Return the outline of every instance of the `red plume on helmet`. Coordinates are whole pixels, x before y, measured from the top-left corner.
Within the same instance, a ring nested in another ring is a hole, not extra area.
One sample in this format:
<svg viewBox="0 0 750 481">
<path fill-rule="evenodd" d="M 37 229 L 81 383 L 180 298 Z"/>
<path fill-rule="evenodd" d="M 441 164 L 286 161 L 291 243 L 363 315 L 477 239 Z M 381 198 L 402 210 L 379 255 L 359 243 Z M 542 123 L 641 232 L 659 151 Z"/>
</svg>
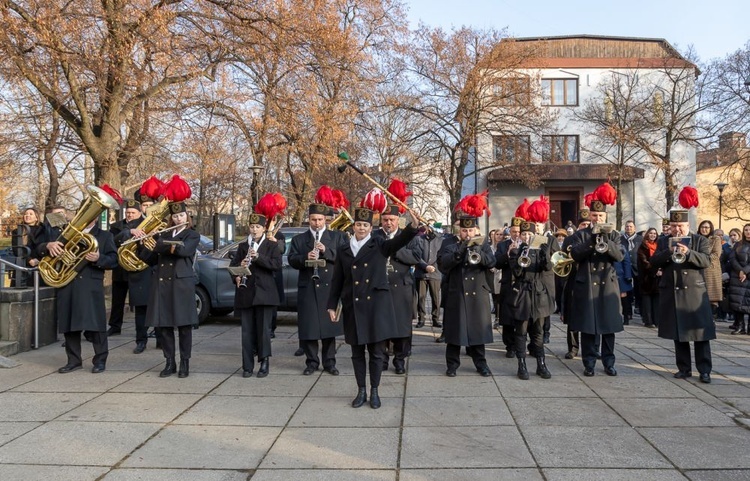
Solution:
<svg viewBox="0 0 750 481">
<path fill-rule="evenodd" d="M 523 219 L 527 221 L 529 220 L 529 209 L 531 205 L 528 200 L 529 199 L 524 199 L 524 200 L 515 211 L 515 216 Z"/>
<path fill-rule="evenodd" d="M 685 186 L 680 192 L 678 197 L 679 203 L 683 208 L 688 209 L 694 207 L 698 207 L 699 203 L 699 197 L 697 189 L 691 186 Z"/>
<path fill-rule="evenodd" d="M 607 181 L 602 184 L 594 190 L 593 194 L 594 196 L 593 200 L 598 200 L 607 205 L 613 205 L 616 203 L 617 195 L 616 191 L 612 185 Z"/>
<path fill-rule="evenodd" d="M 394 178 L 391 182 L 387 190 L 394 196 L 399 199 L 402 203 L 406 203 L 408 197 L 413 195 L 413 192 L 407 190 L 406 184 L 397 178 Z M 403 206 L 399 205 L 398 206 L 399 213 L 403 214 L 406 210 Z"/>
<path fill-rule="evenodd" d="M 287 201 L 283 195 L 279 192 L 276 192 L 272 194 L 276 204 L 276 205 L 280 215 L 281 214 L 286 210 L 288 204 Z"/>
<path fill-rule="evenodd" d="M 462 198 L 457 204 L 454 210 L 459 211 L 470 217 L 479 217 L 483 215 L 486 210 L 488 218 L 491 214 L 489 209 L 487 200 L 488 190 L 485 190 L 483 193 L 468 195 Z"/>
<path fill-rule="evenodd" d="M 590 208 L 591 204 L 595 199 L 594 198 L 594 194 L 593 192 L 584 195 L 584 203 L 586 206 L 586 207 Z"/>
<path fill-rule="evenodd" d="M 279 193 L 266 193 L 257 203 L 254 208 L 255 212 L 266 217 L 268 224 L 277 215 L 282 214 L 287 205 L 286 199 Z"/>
<path fill-rule="evenodd" d="M 101 189 L 109 195 L 119 204 L 121 204 L 123 200 L 121 195 L 118 191 L 107 184 L 102 184 Z"/>
<path fill-rule="evenodd" d="M 187 182 L 178 175 L 174 175 L 165 185 L 163 192 L 164 197 L 168 199 L 171 202 L 181 202 L 191 197 L 192 192 Z"/>
<path fill-rule="evenodd" d="M 152 176 L 142 184 L 140 188 L 140 193 L 152 199 L 156 200 L 163 196 L 166 184 L 155 176 Z"/>
<path fill-rule="evenodd" d="M 335 202 L 333 191 L 330 186 L 323 184 L 318 190 L 315 196 L 315 203 L 322 204 L 332 207 Z"/>
<path fill-rule="evenodd" d="M 341 208 L 345 208 L 349 207 L 350 203 L 345 194 L 342 190 L 335 189 L 332 191 L 333 197 L 333 204 L 330 206 L 337 209 Z"/>
<path fill-rule="evenodd" d="M 527 219 L 528 221 L 538 223 L 542 223 L 547 222 L 548 218 L 549 218 L 550 208 L 549 198 L 548 198 L 541 194 L 540 198 L 532 203 L 531 204 L 528 210 L 529 217 Z"/>
<path fill-rule="evenodd" d="M 388 205 L 386 197 L 384 193 L 378 188 L 374 188 L 367 193 L 360 203 L 360 207 L 363 207 L 382 214 L 386 209 Z"/>
</svg>

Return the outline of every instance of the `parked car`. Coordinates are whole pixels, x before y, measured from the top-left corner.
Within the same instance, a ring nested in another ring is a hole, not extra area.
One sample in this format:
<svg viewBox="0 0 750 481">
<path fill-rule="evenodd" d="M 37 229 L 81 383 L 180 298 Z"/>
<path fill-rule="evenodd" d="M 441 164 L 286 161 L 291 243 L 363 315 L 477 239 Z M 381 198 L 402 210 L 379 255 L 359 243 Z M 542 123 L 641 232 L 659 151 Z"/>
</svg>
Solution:
<svg viewBox="0 0 750 481">
<path fill-rule="evenodd" d="M 230 263 L 237 250 L 239 242 L 235 242 L 210 253 L 197 256 L 195 263 L 197 282 L 195 296 L 199 322 L 203 322 L 209 315 L 226 315 L 233 311 L 235 286 L 227 270 Z M 286 238 L 286 247 L 282 259 L 282 273 L 285 297 L 278 309 L 284 311 L 296 311 L 298 271 L 288 264 L 287 256 L 292 237 L 307 230 L 307 227 L 282 227 L 280 230 Z"/>
<path fill-rule="evenodd" d="M 213 239 L 201 234 L 199 244 L 197 248 L 200 254 L 206 254 L 210 253 L 214 251 L 214 244 Z M 225 246 L 229 243 L 225 240 L 221 240 L 220 242 L 219 249 Z"/>
</svg>

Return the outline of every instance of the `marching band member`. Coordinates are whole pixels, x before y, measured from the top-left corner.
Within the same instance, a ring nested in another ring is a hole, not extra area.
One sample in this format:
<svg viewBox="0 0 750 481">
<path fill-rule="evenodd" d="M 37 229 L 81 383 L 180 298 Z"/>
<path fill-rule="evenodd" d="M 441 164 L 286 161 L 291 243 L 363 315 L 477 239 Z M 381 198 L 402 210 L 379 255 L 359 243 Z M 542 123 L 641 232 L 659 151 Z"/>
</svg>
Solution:
<svg viewBox="0 0 750 481">
<path fill-rule="evenodd" d="M 511 220 L 509 231 L 510 238 L 499 243 L 495 253 L 496 259 L 496 267 L 502 270 L 500 294 L 498 304 L 495 308 L 500 310 L 499 322 L 502 327 L 502 341 L 506 350 L 506 357 L 511 358 L 515 356 L 515 327 L 513 317 L 508 310 L 506 301 L 512 289 L 511 284 L 512 277 L 509 251 L 513 248 L 517 248 L 520 243 L 520 226 L 526 220 L 518 214 L 523 214 L 517 209 L 516 214 Z M 526 203 L 526 210 L 528 207 L 528 203 Z"/>
<path fill-rule="evenodd" d="M 580 348 L 580 336 L 578 331 L 571 330 L 570 324 L 568 320 L 574 315 L 573 290 L 575 282 L 577 266 L 573 262 L 571 270 L 568 276 L 564 278 L 562 300 L 561 319 L 566 326 L 567 352 L 564 359 L 573 359 L 578 355 Z M 578 211 L 578 220 L 577 230 L 579 231 L 590 227 L 590 212 L 587 206 Z M 563 251 L 567 251 L 567 249 L 570 244 L 567 239 L 570 237 L 569 235 L 563 243 Z"/>
<path fill-rule="evenodd" d="M 418 233 L 418 222 L 410 214 L 406 215 L 409 224 L 403 231 L 391 240 L 371 235 L 374 209 L 383 212 L 387 206 L 384 194 L 378 189 L 373 189 L 354 212 L 354 234 L 338 253 L 327 307 L 331 321 L 337 320 L 336 309 L 341 299 L 345 341 L 352 346 L 352 361 L 359 392 L 352 402 L 352 407 L 359 408 L 367 401 L 365 348 L 369 354 L 370 386 L 370 407 L 376 409 L 382 405 L 378 392 L 385 353 L 385 341 L 397 336 L 399 332 L 390 295 L 386 268 L 387 258 L 392 256 Z"/>
</svg>

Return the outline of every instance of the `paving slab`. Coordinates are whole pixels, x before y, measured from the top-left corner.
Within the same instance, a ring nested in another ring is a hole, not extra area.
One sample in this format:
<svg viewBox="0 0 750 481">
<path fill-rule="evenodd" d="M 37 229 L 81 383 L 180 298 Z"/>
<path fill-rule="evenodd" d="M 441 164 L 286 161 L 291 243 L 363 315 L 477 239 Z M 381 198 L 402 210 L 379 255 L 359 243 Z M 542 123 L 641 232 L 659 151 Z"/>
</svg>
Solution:
<svg viewBox="0 0 750 481">
<path fill-rule="evenodd" d="M 517 428 L 513 426 L 472 426 L 468 427 L 404 427 L 401 452 L 401 468 L 471 468 L 534 467 L 535 464 Z"/>
<path fill-rule="evenodd" d="M 253 474 L 252 481 L 288 481 L 292 480 L 297 481 L 396 481 L 396 470 L 348 470 L 310 469 L 259 469 Z M 402 474 L 400 479 L 404 479 Z"/>
<path fill-rule="evenodd" d="M 110 391 L 115 392 L 150 393 L 183 394 L 205 394 L 213 390 L 229 377 L 229 374 L 219 373 L 195 373 L 191 372 L 188 378 L 178 378 L 176 374 L 165 378 L 159 378 L 159 373 L 163 367 L 161 364 L 157 369 L 146 372 L 117 386 Z"/>
<path fill-rule="evenodd" d="M 212 425 L 257 426 L 285 426 L 303 399 L 303 397 L 258 397 L 236 396 L 207 396 L 202 399 L 173 422 L 177 424 Z"/>
<path fill-rule="evenodd" d="M 734 420 L 728 416 L 698 399 L 682 398 L 671 399 L 659 398 L 628 398 L 626 399 L 608 399 L 608 403 L 633 426 L 664 427 L 689 426 L 735 426 Z"/>
<path fill-rule="evenodd" d="M 52 367 L 22 364 L 21 366 L 11 369 L 0 369 L 0 392 L 6 391 L 34 380 L 47 375 L 52 371 Z"/>
<path fill-rule="evenodd" d="M 538 426 L 521 426 L 520 428 L 538 464 L 543 468 L 562 467 L 601 468 L 671 468 L 672 466 L 666 459 L 634 430 L 628 427 L 560 427 Z M 581 451 L 581 442 L 585 438 L 586 452 Z"/>
<path fill-rule="evenodd" d="M 127 468 L 119 468 L 111 471 L 101 479 L 104 481 L 246 481 L 249 475 L 249 471 L 228 470 L 203 470 L 181 469 L 149 469 Z"/>
<path fill-rule="evenodd" d="M 736 409 L 742 412 L 747 416 L 750 416 L 750 398 L 742 398 L 728 397 L 726 398 L 721 398 L 722 401 L 730 405 Z"/>
<path fill-rule="evenodd" d="M 277 437 L 282 429 L 275 427 L 217 426 L 170 425 L 166 427 L 128 457 L 120 466 L 127 468 L 173 468 L 196 469 L 235 469 L 244 470 L 255 469 Z"/>
<path fill-rule="evenodd" d="M 42 481 L 91 481 L 98 480 L 102 475 L 108 471 L 109 467 L 67 466 L 47 466 L 15 464 L 0 464 L 0 479 L 5 480 Z"/>
<path fill-rule="evenodd" d="M 90 371 L 90 367 L 85 367 L 80 370 L 65 374 L 53 373 L 16 387 L 12 391 L 17 392 L 55 392 L 59 393 L 63 392 L 78 393 L 103 393 L 139 375 L 141 371 L 114 371 L 108 370 L 103 373 L 93 375 Z"/>
<path fill-rule="evenodd" d="M 239 372 L 227 378 L 216 389 L 211 392 L 211 395 L 230 396 L 282 396 L 301 397 L 307 395 L 310 390 L 317 380 L 315 376 L 285 375 L 279 375 L 259 379 L 255 376 L 248 378 L 243 378 Z"/>
<path fill-rule="evenodd" d="M 571 376 L 554 376 L 546 380 L 534 375 L 528 380 L 521 380 L 516 377 L 514 372 L 514 376 L 496 377 L 496 382 L 501 394 L 506 398 L 568 398 L 595 397 L 596 395 L 587 384 L 577 377 Z"/>
<path fill-rule="evenodd" d="M 357 409 L 351 407 L 351 399 L 339 397 L 307 397 L 301 404 L 289 422 L 289 426 L 298 427 L 399 427 L 401 423 L 403 406 L 403 398 L 389 398 L 381 396 L 382 407 L 376 410 L 369 408 L 369 403 Z"/>
<path fill-rule="evenodd" d="M 163 366 L 164 360 L 162 351 L 154 348 L 154 341 L 150 340 L 145 351 L 141 354 L 135 354 L 131 351 L 135 348 L 135 342 L 125 344 L 121 348 L 113 349 L 110 346 L 110 353 L 107 360 L 107 372 L 118 371 L 134 371 L 138 373 L 147 370 L 152 369 L 158 366 Z"/>
<path fill-rule="evenodd" d="M 113 393 L 109 392 L 101 395 L 63 415 L 58 419 L 72 421 L 94 421 L 127 422 L 166 423 L 171 421 L 200 399 L 200 395 L 194 394 L 162 394 L 140 393 Z"/>
<path fill-rule="evenodd" d="M 543 470 L 546 481 L 599 481 L 603 480 L 612 481 L 631 481 L 636 480 L 659 481 L 685 481 L 688 479 L 678 471 L 673 469 L 583 469 L 579 468 L 569 469 L 548 468 Z M 715 477 L 713 481 L 718 481 Z"/>
<path fill-rule="evenodd" d="M 11 421 L 50 421 L 99 395 L 95 393 L 35 393 L 13 392 L 0 393 L 0 422 Z"/>
<path fill-rule="evenodd" d="M 538 469 L 498 469 L 494 468 L 478 469 L 468 468 L 464 469 L 401 469 L 399 481 L 453 481 L 460 480 L 483 481 L 542 481 L 543 478 Z"/>
<path fill-rule="evenodd" d="M 399 428 L 294 428 L 290 427 L 284 430 L 261 463 L 260 469 L 282 468 L 303 469 L 395 469 L 397 464 L 399 441 Z M 367 406 L 358 409 L 371 409 Z"/>
<path fill-rule="evenodd" d="M 692 481 L 750 481 L 750 470 L 700 470 L 696 471 L 687 471 L 686 476 Z"/>
<path fill-rule="evenodd" d="M 550 408 L 550 400 L 543 398 L 508 398 L 507 402 L 514 419 L 519 426 L 599 426 L 606 427 L 627 426 L 626 422 L 602 400 L 597 398 L 563 398 L 553 400 L 554 407 Z"/>
<path fill-rule="evenodd" d="M 423 426 L 427 427 L 436 426 L 490 426 L 511 425 L 515 424 L 510 412 L 502 399 L 489 397 L 452 397 L 449 402 L 439 398 L 407 398 L 405 402 L 403 426 Z"/>
<path fill-rule="evenodd" d="M 689 397 L 693 397 L 690 393 L 675 382 L 665 382 L 665 379 L 660 376 L 625 376 L 609 377 L 598 372 L 594 377 L 582 378 L 587 385 L 598 395 L 603 398 L 637 398 L 660 397 L 670 398 Z"/>
<path fill-rule="evenodd" d="M 320 375 L 309 394 L 310 397 L 342 397 L 346 398 L 350 401 L 356 396 L 358 388 L 354 376 L 346 375 L 332 376 L 326 373 Z M 393 376 L 383 376 L 378 390 L 381 397 L 397 397 L 402 398 L 404 394 L 404 386 L 406 382 L 406 376 Z M 412 382 L 413 377 L 409 377 L 409 382 Z M 368 396 L 370 389 L 368 385 Z"/>
<path fill-rule="evenodd" d="M 406 391 L 406 397 L 439 397 L 446 398 L 450 397 L 481 396 L 498 396 L 498 387 L 492 376 L 487 378 L 479 376 L 472 364 L 471 371 L 463 370 L 459 370 L 458 376 L 453 378 L 445 376 L 438 377 L 432 376 L 409 376 Z"/>
<path fill-rule="evenodd" d="M 86 422 L 51 421 L 0 447 L 0 464 L 7 463 L 51 465 L 92 466 L 113 466 L 157 431 L 162 424 L 135 423 Z"/>
<path fill-rule="evenodd" d="M 750 444 L 750 430 L 740 427 L 698 427 L 694 428 L 677 427 L 673 428 L 640 428 L 638 431 L 680 469 L 750 469 L 750 458 L 743 453 Z M 735 456 L 731 453 L 740 453 Z"/>
<path fill-rule="evenodd" d="M 9 442 L 41 425 L 41 422 L 0 422 L 0 446 Z M 0 477 L 0 479 L 7 479 L 9 478 L 4 478 Z"/>
</svg>

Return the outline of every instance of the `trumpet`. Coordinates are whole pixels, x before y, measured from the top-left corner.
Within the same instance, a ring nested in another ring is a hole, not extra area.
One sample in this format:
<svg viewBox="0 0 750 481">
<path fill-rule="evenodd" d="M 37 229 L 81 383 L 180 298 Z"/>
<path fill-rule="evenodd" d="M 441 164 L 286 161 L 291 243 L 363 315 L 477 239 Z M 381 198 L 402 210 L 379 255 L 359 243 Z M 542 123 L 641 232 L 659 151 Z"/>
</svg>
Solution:
<svg viewBox="0 0 750 481">
<path fill-rule="evenodd" d="M 518 265 L 523 268 L 528 268 L 531 264 L 531 259 L 529 255 L 529 251 L 530 249 L 528 245 L 523 248 L 518 258 Z"/>
<path fill-rule="evenodd" d="M 481 256 L 480 249 L 486 237 L 483 236 L 479 235 L 465 241 L 467 249 L 467 262 L 471 265 L 478 265 L 481 261 Z"/>
<path fill-rule="evenodd" d="M 671 258 L 674 263 L 679 264 L 684 263 L 686 260 L 686 255 L 682 253 L 678 250 L 678 246 L 675 245 L 673 251 L 672 257 Z"/>
<path fill-rule="evenodd" d="M 595 251 L 601 254 L 606 253 L 609 249 L 606 236 L 611 233 L 614 228 L 613 224 L 607 224 L 596 224 L 592 229 L 592 234 L 597 234 L 595 240 Z"/>
</svg>

